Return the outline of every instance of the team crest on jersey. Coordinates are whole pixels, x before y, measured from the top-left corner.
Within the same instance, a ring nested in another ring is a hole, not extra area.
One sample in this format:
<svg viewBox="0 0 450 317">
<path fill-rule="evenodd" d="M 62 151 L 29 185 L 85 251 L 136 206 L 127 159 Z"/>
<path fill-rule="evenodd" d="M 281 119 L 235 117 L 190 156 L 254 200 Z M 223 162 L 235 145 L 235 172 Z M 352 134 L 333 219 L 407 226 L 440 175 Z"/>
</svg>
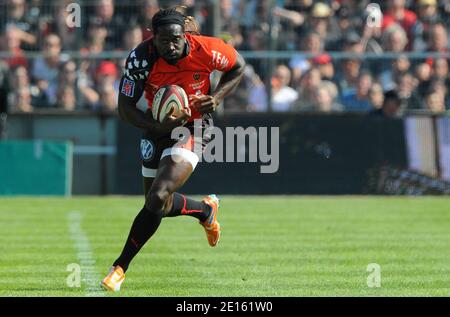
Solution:
<svg viewBox="0 0 450 317">
<path fill-rule="evenodd" d="M 200 78 L 200 74 L 196 73 L 193 75 L 194 80 L 197 80 L 197 82 Z"/>
<path fill-rule="evenodd" d="M 143 161 L 148 161 L 152 160 L 155 154 L 155 147 L 152 141 L 151 140 L 143 139 L 142 138 L 140 147 L 141 151 L 141 156 Z"/>
<path fill-rule="evenodd" d="M 125 78 L 122 86 L 121 93 L 129 97 L 133 97 L 134 96 L 135 82 L 131 80 Z"/>
</svg>

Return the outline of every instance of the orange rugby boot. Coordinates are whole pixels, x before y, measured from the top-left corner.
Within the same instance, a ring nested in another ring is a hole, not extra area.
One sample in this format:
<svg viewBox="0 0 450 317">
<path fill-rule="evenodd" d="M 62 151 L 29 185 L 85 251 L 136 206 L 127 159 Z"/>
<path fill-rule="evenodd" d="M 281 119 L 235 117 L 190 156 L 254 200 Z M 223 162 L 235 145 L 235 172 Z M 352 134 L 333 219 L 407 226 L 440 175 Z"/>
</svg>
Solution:
<svg viewBox="0 0 450 317">
<path fill-rule="evenodd" d="M 122 268 L 119 265 L 111 267 L 109 274 L 102 280 L 101 285 L 104 289 L 111 291 L 117 292 L 120 291 L 121 284 L 122 284 L 125 278 L 125 274 Z"/>
<path fill-rule="evenodd" d="M 205 221 L 200 223 L 204 228 L 206 233 L 209 244 L 213 247 L 216 246 L 219 241 L 220 237 L 220 225 L 217 220 L 217 216 L 219 207 L 219 199 L 216 195 L 212 194 L 207 196 L 202 201 L 211 207 L 211 213 L 209 217 Z"/>
</svg>

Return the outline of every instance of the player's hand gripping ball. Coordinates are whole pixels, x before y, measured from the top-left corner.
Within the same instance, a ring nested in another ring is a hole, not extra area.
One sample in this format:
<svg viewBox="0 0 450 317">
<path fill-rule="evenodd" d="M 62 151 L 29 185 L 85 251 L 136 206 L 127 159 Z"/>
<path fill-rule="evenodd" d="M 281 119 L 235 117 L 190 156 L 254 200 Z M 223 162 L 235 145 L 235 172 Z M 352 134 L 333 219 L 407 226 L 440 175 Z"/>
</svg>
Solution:
<svg viewBox="0 0 450 317">
<path fill-rule="evenodd" d="M 215 109 L 219 106 L 220 102 L 216 97 L 209 95 L 192 95 L 190 96 L 191 106 L 195 109 L 201 114 L 211 113 L 215 112 Z"/>
</svg>

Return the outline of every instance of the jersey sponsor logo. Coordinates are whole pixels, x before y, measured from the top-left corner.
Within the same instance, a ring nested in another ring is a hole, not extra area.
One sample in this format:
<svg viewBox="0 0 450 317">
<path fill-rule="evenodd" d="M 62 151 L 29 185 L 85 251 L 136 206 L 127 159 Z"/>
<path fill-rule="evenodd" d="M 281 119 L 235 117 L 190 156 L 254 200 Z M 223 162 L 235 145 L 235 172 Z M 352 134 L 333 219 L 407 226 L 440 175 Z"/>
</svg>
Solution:
<svg viewBox="0 0 450 317">
<path fill-rule="evenodd" d="M 202 81 L 195 83 L 189 84 L 190 88 L 194 90 L 196 90 L 200 89 L 206 84 L 206 80 L 202 80 Z"/>
<path fill-rule="evenodd" d="M 221 53 L 217 51 L 213 50 L 211 51 L 212 55 L 212 62 L 214 66 L 218 69 L 224 69 L 228 66 L 229 62 L 229 60 Z"/>
<path fill-rule="evenodd" d="M 134 96 L 135 84 L 135 82 L 131 80 L 125 78 L 122 86 L 121 93 L 125 95 L 125 96 L 132 97 Z"/>
<path fill-rule="evenodd" d="M 141 156 L 143 161 L 151 161 L 153 158 L 155 154 L 155 147 L 152 141 L 147 139 L 141 139 L 140 150 L 141 148 Z"/>
</svg>

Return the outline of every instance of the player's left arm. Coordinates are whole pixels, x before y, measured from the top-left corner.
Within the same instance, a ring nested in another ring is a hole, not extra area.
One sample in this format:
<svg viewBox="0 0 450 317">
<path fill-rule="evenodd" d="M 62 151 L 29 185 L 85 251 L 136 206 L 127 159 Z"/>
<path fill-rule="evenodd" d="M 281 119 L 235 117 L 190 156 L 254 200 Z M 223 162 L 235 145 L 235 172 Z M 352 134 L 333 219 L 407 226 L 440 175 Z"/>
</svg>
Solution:
<svg viewBox="0 0 450 317">
<path fill-rule="evenodd" d="M 218 107 L 225 97 L 233 91 L 237 86 L 242 78 L 244 73 L 245 63 L 246 65 L 244 58 L 240 54 L 236 52 L 236 59 L 235 63 L 231 69 L 223 73 L 220 80 L 218 85 L 214 92 L 210 95 L 204 95 L 199 97 L 195 96 L 193 97 L 198 111 L 202 114 L 207 113 L 212 113 Z"/>
</svg>

